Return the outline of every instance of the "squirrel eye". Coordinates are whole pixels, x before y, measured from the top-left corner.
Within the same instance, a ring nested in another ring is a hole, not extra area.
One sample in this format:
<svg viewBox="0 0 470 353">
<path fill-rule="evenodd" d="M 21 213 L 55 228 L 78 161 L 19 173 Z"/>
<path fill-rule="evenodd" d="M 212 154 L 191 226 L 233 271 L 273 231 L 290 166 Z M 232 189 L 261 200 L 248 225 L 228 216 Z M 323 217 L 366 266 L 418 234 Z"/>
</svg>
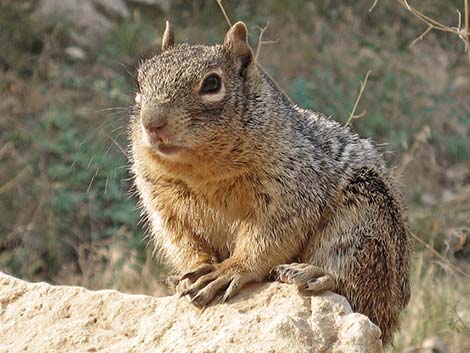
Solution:
<svg viewBox="0 0 470 353">
<path fill-rule="evenodd" d="M 201 87 L 200 92 L 201 93 L 216 93 L 220 90 L 221 86 L 221 81 L 220 77 L 216 74 L 212 74 L 205 78 L 205 79 Z"/>
</svg>

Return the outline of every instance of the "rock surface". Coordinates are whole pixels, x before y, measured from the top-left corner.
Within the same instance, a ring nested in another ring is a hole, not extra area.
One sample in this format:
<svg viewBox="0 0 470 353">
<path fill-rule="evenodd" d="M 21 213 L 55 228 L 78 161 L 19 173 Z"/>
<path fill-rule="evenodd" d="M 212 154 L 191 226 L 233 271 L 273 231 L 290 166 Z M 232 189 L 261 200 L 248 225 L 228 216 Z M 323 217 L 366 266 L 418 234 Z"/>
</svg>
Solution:
<svg viewBox="0 0 470 353">
<path fill-rule="evenodd" d="M 313 297 L 301 295 L 294 286 L 277 283 L 268 283 L 248 286 L 228 303 L 213 305 L 202 311 L 192 306 L 187 299 L 176 296 L 157 298 L 141 295 L 130 295 L 111 290 L 91 291 L 78 287 L 54 286 L 44 283 L 32 284 L 0 273 L 0 352 L 191 352 L 209 353 L 222 352 L 349 352 L 381 352 L 380 330 L 363 315 L 352 312 L 348 303 L 343 297 L 331 293 Z"/>
</svg>

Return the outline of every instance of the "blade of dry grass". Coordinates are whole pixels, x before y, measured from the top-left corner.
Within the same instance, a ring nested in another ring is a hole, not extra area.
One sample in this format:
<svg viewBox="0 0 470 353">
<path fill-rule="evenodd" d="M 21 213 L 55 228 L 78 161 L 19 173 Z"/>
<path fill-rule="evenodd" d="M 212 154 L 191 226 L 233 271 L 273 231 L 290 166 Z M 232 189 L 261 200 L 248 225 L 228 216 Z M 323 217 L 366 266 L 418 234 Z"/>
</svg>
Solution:
<svg viewBox="0 0 470 353">
<path fill-rule="evenodd" d="M 430 137 L 431 133 L 429 126 L 425 125 L 421 129 L 416 136 L 413 144 L 407 153 L 406 153 L 400 166 L 395 172 L 395 177 L 400 178 L 409 164 L 413 159 L 415 155 L 418 150 L 423 144 L 427 142 Z"/>
<path fill-rule="evenodd" d="M 355 113 L 356 110 L 363 93 L 365 88 L 366 87 L 369 76 L 371 74 L 371 70 L 369 70 L 366 74 L 366 75 L 363 81 L 361 81 L 361 85 L 360 90 L 356 98 L 354 105 L 347 121 L 345 125 L 347 126 L 355 119 L 359 119 L 365 116 L 366 114 L 366 110 L 365 110 L 361 113 L 357 115 Z"/>
<path fill-rule="evenodd" d="M 470 22 L 470 15 L 469 4 L 469 0 L 465 0 L 465 10 L 464 8 L 465 14 L 465 31 L 466 37 L 465 35 L 466 49 L 470 56 Z"/>
<path fill-rule="evenodd" d="M 276 87 L 284 96 L 290 103 L 295 104 L 292 100 L 288 95 L 281 87 L 278 83 L 266 70 L 259 62 L 256 62 L 256 64 L 259 68 L 272 82 Z M 222 1 L 223 0 L 216 0 L 224 16 L 229 27 L 231 27 L 232 23 L 223 6 Z"/>
<path fill-rule="evenodd" d="M 13 188 L 20 183 L 25 175 L 32 172 L 32 169 L 30 165 L 26 165 L 15 177 L 4 184 L 5 185 L 0 186 L 0 194 L 1 194 L 5 193 Z"/>
<path fill-rule="evenodd" d="M 259 54 L 261 49 L 262 45 L 279 43 L 278 42 L 278 40 L 273 40 L 265 41 L 263 40 L 263 36 L 269 25 L 269 21 L 264 27 L 256 26 L 254 27 L 259 30 L 260 34 L 259 32 L 258 42 L 255 54 L 255 63 L 258 63 Z"/>
<path fill-rule="evenodd" d="M 459 15 L 458 27 L 452 27 L 444 24 L 426 15 L 409 4 L 408 0 L 397 0 L 399 4 L 412 14 L 422 22 L 428 25 L 428 28 L 416 39 L 410 44 L 413 45 L 420 40 L 433 29 L 454 34 L 458 36 L 463 42 L 465 46 L 464 51 L 470 56 L 470 19 L 469 0 L 464 0 L 464 23 L 465 21 L 464 28 L 461 28 L 461 21 L 460 19 L 461 15 L 459 11 L 457 11 Z"/>
<path fill-rule="evenodd" d="M 451 262 L 450 260 L 441 254 L 436 250 L 435 250 L 433 246 L 427 243 L 414 233 L 410 232 L 411 236 L 422 245 L 433 255 L 437 257 L 453 271 L 463 276 L 468 279 L 470 279 L 470 274 L 469 274 L 459 267 Z"/>
<path fill-rule="evenodd" d="M 378 2 L 378 0 L 374 0 L 374 1 L 370 8 L 369 7 L 369 12 L 372 12 L 376 6 Z"/>
<path fill-rule="evenodd" d="M 232 24 L 227 14 L 223 5 L 222 4 L 222 0 L 216 0 L 217 3 L 219 7 L 225 18 L 225 19 L 229 26 L 230 28 L 232 25 Z"/>
</svg>

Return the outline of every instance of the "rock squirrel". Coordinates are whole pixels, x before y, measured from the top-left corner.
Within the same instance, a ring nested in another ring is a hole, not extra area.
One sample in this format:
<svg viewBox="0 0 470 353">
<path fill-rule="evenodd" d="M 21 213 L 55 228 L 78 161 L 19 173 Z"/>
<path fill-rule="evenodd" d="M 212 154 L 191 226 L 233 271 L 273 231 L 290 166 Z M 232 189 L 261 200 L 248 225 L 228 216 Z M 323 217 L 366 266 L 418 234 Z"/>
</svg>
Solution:
<svg viewBox="0 0 470 353">
<path fill-rule="evenodd" d="M 144 211 L 150 223 L 152 238 L 186 287 L 181 295 L 189 295 L 194 305 L 205 306 L 218 296 L 220 302 L 229 299 L 246 283 L 265 280 L 270 276 L 313 293 L 331 289 L 346 297 L 355 311 L 365 314 L 381 328 L 384 344 L 389 343 L 399 326 L 399 315 L 410 299 L 409 267 L 411 248 L 408 228 L 396 184 L 386 167 L 382 155 L 370 140 L 360 138 L 356 133 L 319 113 L 303 109 L 291 103 L 267 75 L 258 68 L 247 40 L 247 27 L 240 21 L 228 30 L 223 44 L 214 46 L 175 44 L 173 32 L 167 21 L 160 54 L 144 62 L 138 69 L 136 102 L 130 125 L 132 156 L 132 171 Z"/>
</svg>

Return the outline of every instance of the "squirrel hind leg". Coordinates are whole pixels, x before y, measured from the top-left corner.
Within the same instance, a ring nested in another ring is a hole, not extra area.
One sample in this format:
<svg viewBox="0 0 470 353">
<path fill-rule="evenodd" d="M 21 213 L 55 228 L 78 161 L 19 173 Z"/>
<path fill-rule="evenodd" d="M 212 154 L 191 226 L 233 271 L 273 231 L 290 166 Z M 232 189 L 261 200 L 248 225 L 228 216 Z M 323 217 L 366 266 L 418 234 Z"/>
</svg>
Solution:
<svg viewBox="0 0 470 353">
<path fill-rule="evenodd" d="M 294 284 L 299 288 L 310 292 L 314 294 L 329 290 L 334 291 L 335 289 L 335 282 L 332 276 L 328 272 L 321 268 L 316 266 L 304 263 L 293 263 L 289 264 L 284 264 L 276 266 L 271 270 L 270 274 L 273 279 L 283 283 Z"/>
</svg>

